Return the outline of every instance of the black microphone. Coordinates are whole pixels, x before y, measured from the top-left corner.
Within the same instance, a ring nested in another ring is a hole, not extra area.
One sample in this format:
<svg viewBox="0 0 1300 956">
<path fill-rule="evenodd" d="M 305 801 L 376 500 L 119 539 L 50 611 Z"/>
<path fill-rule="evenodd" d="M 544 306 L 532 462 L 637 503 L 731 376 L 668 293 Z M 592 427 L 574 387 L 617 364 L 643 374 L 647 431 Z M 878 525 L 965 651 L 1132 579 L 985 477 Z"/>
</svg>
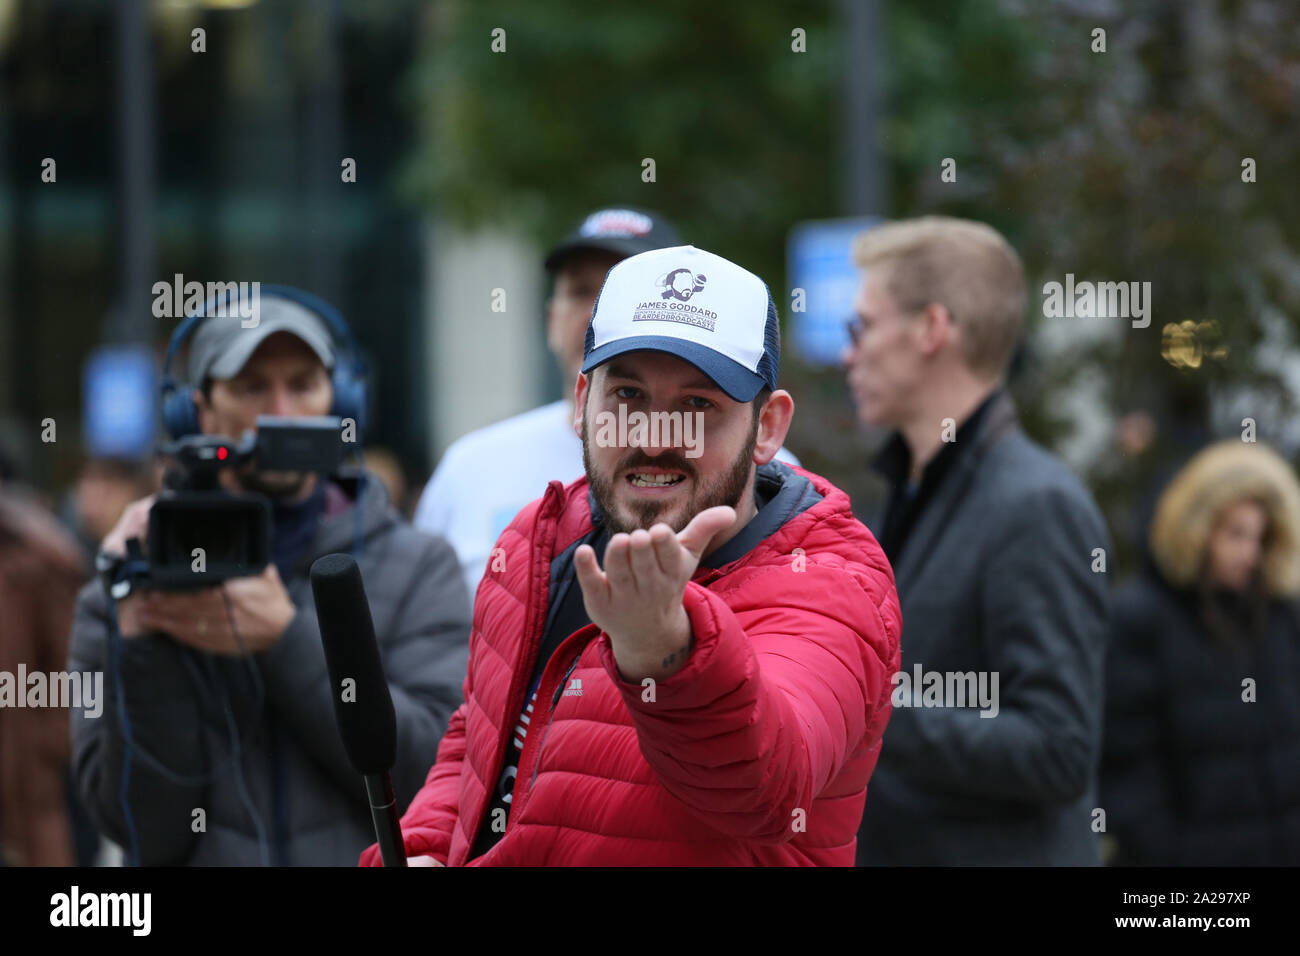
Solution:
<svg viewBox="0 0 1300 956">
<path fill-rule="evenodd" d="M 358 566 L 350 554 L 336 553 L 317 558 L 310 570 L 310 578 L 326 660 L 338 728 L 350 762 L 364 778 L 374 826 L 384 866 L 406 866 L 406 858 L 390 771 L 396 760 L 396 715 L 381 663 L 370 611 Z"/>
</svg>

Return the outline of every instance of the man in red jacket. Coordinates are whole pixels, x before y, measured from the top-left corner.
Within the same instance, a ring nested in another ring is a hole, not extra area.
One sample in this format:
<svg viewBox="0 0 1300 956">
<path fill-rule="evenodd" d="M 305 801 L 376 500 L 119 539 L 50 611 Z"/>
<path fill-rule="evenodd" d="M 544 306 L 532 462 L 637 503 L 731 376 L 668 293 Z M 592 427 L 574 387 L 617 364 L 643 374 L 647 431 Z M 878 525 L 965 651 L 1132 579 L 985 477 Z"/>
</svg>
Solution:
<svg viewBox="0 0 1300 956">
<path fill-rule="evenodd" d="M 441 743 L 436 764 L 402 820 L 406 853 L 424 865 L 853 864 L 857 826 L 890 711 L 891 676 L 899 669 L 900 612 L 891 569 L 872 535 L 852 516 L 847 495 L 816 475 L 772 460 L 790 426 L 794 401 L 777 387 L 779 339 L 775 305 L 761 279 L 714 254 L 685 245 L 636 255 L 611 268 L 593 313 L 575 393 L 575 428 L 583 442 L 586 477 L 565 487 L 555 481 L 499 538 L 477 597 L 464 699 Z M 370 847 L 361 862 L 378 864 L 378 848 Z"/>
</svg>

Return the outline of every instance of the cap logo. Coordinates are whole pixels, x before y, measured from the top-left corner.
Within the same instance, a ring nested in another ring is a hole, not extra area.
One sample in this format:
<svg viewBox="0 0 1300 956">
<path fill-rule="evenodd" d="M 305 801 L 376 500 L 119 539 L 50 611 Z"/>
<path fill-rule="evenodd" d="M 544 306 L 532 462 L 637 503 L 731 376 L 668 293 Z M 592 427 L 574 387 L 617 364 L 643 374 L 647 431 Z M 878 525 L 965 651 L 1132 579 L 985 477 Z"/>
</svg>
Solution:
<svg viewBox="0 0 1300 956">
<path fill-rule="evenodd" d="M 679 268 L 673 270 L 660 278 L 657 284 L 662 290 L 661 297 L 665 299 L 673 298 L 684 302 L 688 301 L 695 294 L 702 291 L 707 280 L 705 276 L 693 274 L 689 269 Z"/>
<path fill-rule="evenodd" d="M 579 234 L 584 237 L 601 236 L 641 236 L 650 232 L 653 225 L 652 220 L 646 215 L 630 210 L 613 209 L 595 212 L 585 220 L 579 230 Z"/>
<path fill-rule="evenodd" d="M 690 299 L 704 289 L 707 279 L 703 274 L 696 274 L 685 268 L 677 268 L 660 277 L 655 284 L 661 291 L 659 299 L 640 302 L 633 313 L 632 321 L 666 321 L 690 325 L 714 332 L 718 316 L 716 312 L 688 304 Z"/>
</svg>

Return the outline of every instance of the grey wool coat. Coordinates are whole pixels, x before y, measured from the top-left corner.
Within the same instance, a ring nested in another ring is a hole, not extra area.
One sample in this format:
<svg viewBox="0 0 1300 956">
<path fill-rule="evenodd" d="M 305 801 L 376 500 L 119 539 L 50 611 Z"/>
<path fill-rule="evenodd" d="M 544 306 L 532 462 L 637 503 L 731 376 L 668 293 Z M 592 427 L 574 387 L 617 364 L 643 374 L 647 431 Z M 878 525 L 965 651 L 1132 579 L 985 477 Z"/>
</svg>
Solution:
<svg viewBox="0 0 1300 956">
<path fill-rule="evenodd" d="M 314 539 L 285 582 L 297 615 L 271 650 L 245 657 L 211 655 L 191 649 L 160 633 L 121 640 L 116 662 L 108 652 L 109 628 L 105 595 L 97 579 L 79 594 L 70 651 L 69 669 L 105 672 L 103 715 L 93 719 L 73 711 L 73 768 L 78 791 L 103 833 L 127 847 L 131 837 L 121 794 L 124 770 L 129 774 L 128 801 L 142 865 L 356 865 L 360 852 L 374 841 L 363 781 L 348 762 L 337 727 L 308 573 L 312 560 L 331 552 L 352 552 L 357 508 L 361 508 L 362 540 L 357 558 L 371 608 L 381 656 L 396 711 L 398 752 L 392 780 L 402 809 L 422 785 L 451 714 L 460 703 L 467 661 L 470 605 L 455 553 L 445 541 L 413 530 L 390 506 L 380 481 L 366 480 L 360 503 L 321 517 Z M 118 710 L 123 703 L 129 719 L 131 755 Z M 113 672 L 116 663 L 124 696 L 119 696 Z"/>
<path fill-rule="evenodd" d="M 997 716 L 982 717 L 978 706 L 899 706 L 897 697 L 868 793 L 858 847 L 858 865 L 1094 865 L 1099 863 L 1099 833 L 1094 831 L 1103 708 L 1103 666 L 1109 626 L 1108 574 L 1094 570 L 1097 549 L 1111 550 L 1105 524 L 1089 492 L 1063 464 L 1028 439 L 1018 427 L 1013 402 L 1004 392 L 989 406 L 976 431 L 921 512 L 894 569 L 902 608 L 902 674 L 972 672 L 997 675 Z"/>
</svg>

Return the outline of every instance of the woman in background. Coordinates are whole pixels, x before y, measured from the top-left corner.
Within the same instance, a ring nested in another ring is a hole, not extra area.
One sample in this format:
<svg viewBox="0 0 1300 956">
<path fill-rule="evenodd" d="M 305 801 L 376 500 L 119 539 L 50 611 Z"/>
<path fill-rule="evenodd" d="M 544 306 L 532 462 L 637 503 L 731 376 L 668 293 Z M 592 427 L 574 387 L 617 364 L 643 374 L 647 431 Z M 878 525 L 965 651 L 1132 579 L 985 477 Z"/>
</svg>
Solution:
<svg viewBox="0 0 1300 956">
<path fill-rule="evenodd" d="M 1118 592 L 1114 612 L 1115 632 L 1108 659 L 1105 742 L 1101 779 L 1102 806 L 1117 865 L 1255 865 L 1300 863 L 1300 626 L 1296 598 L 1300 593 L 1300 484 L 1285 461 L 1264 446 L 1227 440 L 1204 449 L 1176 476 L 1159 500 L 1149 534 L 1150 566 L 1141 578 Z"/>
</svg>

